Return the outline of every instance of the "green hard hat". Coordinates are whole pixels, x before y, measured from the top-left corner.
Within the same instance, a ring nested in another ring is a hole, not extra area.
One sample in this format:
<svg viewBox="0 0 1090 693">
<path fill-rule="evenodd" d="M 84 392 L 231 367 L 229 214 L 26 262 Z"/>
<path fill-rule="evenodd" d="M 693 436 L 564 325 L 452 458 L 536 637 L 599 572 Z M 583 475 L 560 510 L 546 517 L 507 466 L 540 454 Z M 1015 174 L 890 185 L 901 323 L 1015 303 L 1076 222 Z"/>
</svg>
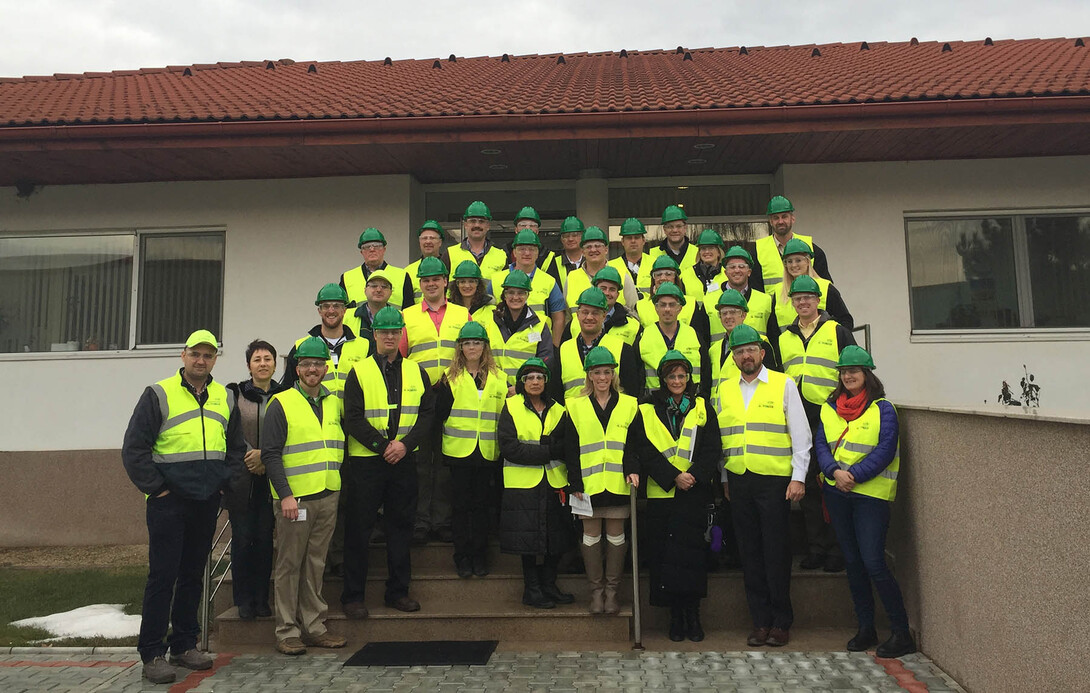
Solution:
<svg viewBox="0 0 1090 693">
<path fill-rule="evenodd" d="M 430 276 L 448 276 L 448 269 L 444 263 L 438 258 L 434 257 L 426 257 L 421 260 L 417 270 L 417 277 L 420 278 Z"/>
<path fill-rule="evenodd" d="M 592 368 L 600 366 L 606 366 L 617 367 L 617 363 L 612 353 L 605 346 L 596 346 L 589 350 L 584 362 L 584 370 L 588 371 Z"/>
<path fill-rule="evenodd" d="M 593 277 L 591 282 L 593 286 L 597 287 L 598 283 L 602 281 L 608 281 L 616 284 L 619 288 L 624 286 L 623 285 L 620 274 L 615 267 L 607 265 L 597 272 Z"/>
<path fill-rule="evenodd" d="M 723 240 L 719 233 L 712 229 L 705 229 L 699 234 L 696 245 L 699 246 L 715 246 L 721 249 L 723 248 Z"/>
<path fill-rule="evenodd" d="M 520 380 L 527 371 L 539 371 L 544 373 L 547 382 L 549 378 L 549 368 L 542 359 L 535 356 L 526 360 L 519 368 L 516 374 L 516 379 Z"/>
<path fill-rule="evenodd" d="M 860 367 L 870 369 L 876 369 L 871 355 L 864 348 L 856 345 L 849 345 L 841 351 L 837 364 L 837 368 L 846 367 Z"/>
<path fill-rule="evenodd" d="M 666 207 L 662 214 L 661 221 L 662 224 L 677 220 L 687 220 L 687 216 L 684 210 L 679 205 L 671 205 Z"/>
<path fill-rule="evenodd" d="M 691 374 L 693 369 L 692 364 L 686 356 L 676 349 L 669 349 L 661 358 L 657 367 L 657 371 L 661 378 L 665 366 L 672 362 L 679 362 L 684 364 L 688 373 Z"/>
<path fill-rule="evenodd" d="M 516 234 L 511 247 L 517 247 L 523 245 L 531 245 L 541 248 L 541 242 L 537 233 L 529 229 L 523 229 Z"/>
<path fill-rule="evenodd" d="M 792 296 L 799 293 L 807 293 L 814 294 L 818 296 L 822 295 L 821 289 L 815 279 L 807 275 L 798 276 L 792 283 L 788 295 Z"/>
<path fill-rule="evenodd" d="M 809 257 L 813 257 L 813 253 L 811 247 L 804 241 L 798 238 L 793 238 L 785 244 L 783 254 L 784 257 L 794 254 L 804 254 Z"/>
<path fill-rule="evenodd" d="M 771 215 L 784 212 L 795 212 L 794 208 L 791 202 L 784 196 L 774 196 L 769 202 L 767 208 L 767 215 Z"/>
<path fill-rule="evenodd" d="M 737 258 L 744 259 L 752 269 L 753 261 L 752 257 L 744 247 L 738 245 L 734 245 L 725 253 L 724 262 L 725 262 L 732 258 Z"/>
<path fill-rule="evenodd" d="M 396 308 L 392 306 L 386 306 L 379 310 L 375 315 L 372 321 L 371 330 L 382 330 L 401 329 L 405 327 L 405 323 L 401 312 Z"/>
<path fill-rule="evenodd" d="M 658 256 L 654 261 L 652 265 L 651 272 L 654 273 L 655 271 L 667 269 L 672 270 L 676 272 L 680 272 L 679 264 L 670 257 L 664 253 Z"/>
<path fill-rule="evenodd" d="M 577 305 L 586 305 L 604 310 L 608 310 L 607 300 L 604 293 L 598 287 L 592 287 L 583 291 L 578 298 Z"/>
<path fill-rule="evenodd" d="M 731 288 L 726 288 L 720 295 L 716 303 L 717 309 L 726 306 L 732 306 L 740 308 L 744 311 L 748 312 L 748 303 L 742 294 L 738 291 Z"/>
<path fill-rule="evenodd" d="M 328 346 L 324 339 L 314 336 L 309 336 L 303 340 L 295 350 L 295 357 L 297 360 L 305 358 L 316 358 L 326 360 L 330 359 L 330 354 Z"/>
<path fill-rule="evenodd" d="M 531 278 L 524 272 L 517 269 L 513 269 L 507 274 L 502 283 L 502 288 L 512 288 L 524 290 L 528 292 L 531 291 Z"/>
<path fill-rule="evenodd" d="M 326 301 L 338 301 L 347 304 L 348 297 L 345 289 L 338 284 L 330 283 L 323 286 L 319 291 L 315 300 L 315 306 Z"/>
<path fill-rule="evenodd" d="M 475 261 L 469 260 L 464 260 L 456 267 L 453 276 L 454 279 L 474 279 L 481 280 L 483 277 L 480 268 Z"/>
<path fill-rule="evenodd" d="M 686 303 L 685 296 L 677 285 L 672 282 L 663 282 L 655 291 L 652 297 L 652 302 L 655 303 L 663 296 L 672 296 L 678 299 L 679 302 L 683 307 Z"/>
<path fill-rule="evenodd" d="M 492 220 L 492 216 L 489 208 L 483 201 L 474 201 L 467 207 L 463 216 L 463 220 L 474 217 L 484 218 L 488 220 Z"/>
<path fill-rule="evenodd" d="M 585 229 L 580 241 L 580 247 L 590 242 L 601 242 L 607 245 L 609 244 L 608 237 L 604 231 L 599 226 L 590 226 Z"/>
<path fill-rule="evenodd" d="M 435 220 L 427 220 L 418 230 L 418 238 L 424 230 L 432 230 L 437 232 L 441 237 L 444 232 L 443 228 L 439 222 Z"/>
<path fill-rule="evenodd" d="M 638 219 L 633 217 L 627 219 L 622 223 L 620 231 L 620 236 L 633 235 L 645 235 L 647 232 L 643 223 Z"/>
<path fill-rule="evenodd" d="M 729 339 L 729 347 L 732 349 L 741 346 L 755 343 L 760 344 L 762 340 L 760 334 L 751 326 L 746 324 L 742 324 L 737 326 L 731 331 Z"/>
<path fill-rule="evenodd" d="M 514 219 L 514 223 L 517 224 L 519 220 L 526 219 L 532 220 L 539 224 L 542 222 L 537 211 L 533 207 L 525 206 L 517 213 Z"/>
<path fill-rule="evenodd" d="M 565 218 L 561 225 L 560 234 L 576 232 L 581 233 L 585 231 L 585 227 L 582 221 L 577 216 L 570 216 Z"/>
<path fill-rule="evenodd" d="M 370 242 L 380 242 L 384 246 L 388 245 L 384 235 L 376 228 L 370 227 L 365 229 L 359 238 L 358 244 L 358 248 L 362 247 L 363 244 Z"/>
<path fill-rule="evenodd" d="M 472 339 L 481 340 L 488 340 L 487 330 L 482 323 L 474 321 L 469 321 L 464 324 L 460 330 L 457 338 L 459 341 Z"/>
</svg>

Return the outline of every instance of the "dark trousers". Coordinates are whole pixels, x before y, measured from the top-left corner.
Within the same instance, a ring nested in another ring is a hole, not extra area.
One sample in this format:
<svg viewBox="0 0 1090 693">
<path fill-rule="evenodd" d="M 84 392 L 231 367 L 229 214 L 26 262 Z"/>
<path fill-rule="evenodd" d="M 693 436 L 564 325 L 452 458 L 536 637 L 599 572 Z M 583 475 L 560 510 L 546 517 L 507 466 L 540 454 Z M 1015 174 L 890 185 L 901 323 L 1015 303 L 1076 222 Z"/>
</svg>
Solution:
<svg viewBox="0 0 1090 693">
<path fill-rule="evenodd" d="M 364 601 L 368 569 L 369 544 L 379 508 L 384 508 L 383 517 L 386 542 L 388 577 L 386 581 L 385 600 L 390 602 L 407 596 L 411 577 L 410 547 L 417 504 L 417 475 L 415 454 L 410 453 L 396 464 L 389 464 L 380 457 L 348 457 L 341 468 L 342 494 L 347 496 L 345 503 L 345 540 L 343 604 Z"/>
<path fill-rule="evenodd" d="M 198 609 L 201 600 L 203 575 L 216 525 L 217 514 L 221 497 L 218 493 L 205 500 L 184 499 L 172 492 L 162 497 L 154 497 L 147 500 L 146 514 L 149 536 L 149 572 L 144 595 L 138 646 L 141 659 L 145 662 L 166 654 L 168 646 L 165 640 L 170 626 L 169 650 L 176 655 L 196 647 L 199 634 Z"/>
<path fill-rule="evenodd" d="M 856 493 L 844 494 L 827 488 L 825 492 L 826 505 L 837 537 L 843 550 L 848 581 L 858 621 L 861 628 L 874 627 L 875 609 L 871 586 L 872 582 L 882 602 L 894 632 L 908 632 L 909 625 L 901 591 L 885 560 L 886 537 L 890 519 L 890 502 Z"/>
<path fill-rule="evenodd" d="M 236 606 L 254 608 L 269 605 L 269 592 L 272 567 L 274 518 L 270 490 L 264 475 L 253 480 L 249 498 L 245 507 L 229 508 L 232 538 L 231 545 L 231 560 L 233 599 Z"/>
<path fill-rule="evenodd" d="M 791 556 L 789 516 L 791 503 L 785 497 L 790 478 L 785 476 L 762 475 L 747 471 L 741 475 L 728 472 L 732 519 L 742 565 L 746 596 L 754 628 L 773 627 L 789 629 L 793 622 L 793 613 L 790 597 Z"/>
<path fill-rule="evenodd" d="M 452 510 L 450 467 L 444 463 L 441 447 L 441 426 L 437 426 L 435 431 L 424 437 L 416 454 L 418 461 L 418 497 L 419 501 L 415 516 L 415 528 L 422 531 L 437 531 L 451 526 Z"/>
<path fill-rule="evenodd" d="M 811 452 L 811 463 L 805 481 L 805 496 L 798 502 L 802 511 L 807 541 L 807 550 L 809 555 L 833 556 L 838 558 L 841 554 L 841 550 L 831 524 L 825 522 L 822 504 L 822 484 L 818 479 L 820 468 L 816 461 L 816 456 Z"/>
<path fill-rule="evenodd" d="M 455 562 L 465 558 L 484 558 L 487 551 L 487 540 L 490 523 L 492 493 L 491 489 L 494 473 L 493 466 L 459 465 L 455 463 L 450 465 L 450 471 L 452 486 L 452 507 L 451 526 L 453 537 Z"/>
</svg>

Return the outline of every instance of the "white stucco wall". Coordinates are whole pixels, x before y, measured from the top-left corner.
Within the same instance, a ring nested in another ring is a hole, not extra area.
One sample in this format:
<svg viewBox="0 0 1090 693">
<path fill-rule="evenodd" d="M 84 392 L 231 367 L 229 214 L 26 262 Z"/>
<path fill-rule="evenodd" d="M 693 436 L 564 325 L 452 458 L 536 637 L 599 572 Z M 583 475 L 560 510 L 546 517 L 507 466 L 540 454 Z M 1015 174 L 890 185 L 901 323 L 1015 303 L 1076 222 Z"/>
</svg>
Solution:
<svg viewBox="0 0 1090 693">
<path fill-rule="evenodd" d="M 1006 380 L 1019 398 L 1024 363 L 1041 389 L 1041 413 L 1090 416 L 1090 393 L 1086 386 L 1090 335 L 1048 340 L 1031 333 L 1033 340 L 924 343 L 910 340 L 909 294 L 904 225 L 904 213 L 922 211 L 1051 209 L 1090 207 L 1090 157 L 1059 157 L 1055 158 L 783 166 L 783 190 L 797 208 L 796 231 L 812 235 L 828 255 L 831 273 L 857 323 L 870 323 L 878 371 L 892 400 L 926 405 L 996 409 L 1001 382 Z"/>
<path fill-rule="evenodd" d="M 285 354 L 299 336 L 319 321 L 312 300 L 323 283 L 337 281 L 341 272 L 361 262 L 355 243 L 365 226 L 377 226 L 388 238 L 387 260 L 400 267 L 407 263 L 410 245 L 410 196 L 415 183 L 408 175 L 287 180 L 44 187 L 26 200 L 17 198 L 13 188 L 0 188 L 0 234 L 38 230 L 218 226 L 225 228 L 226 269 L 222 339 L 224 348 L 213 374 L 225 383 L 245 377 L 244 350 L 251 338 L 264 337 Z M 181 366 L 177 349 L 164 353 L 74 355 L 70 358 L 51 356 L 0 356 L 0 379 L 10 384 L 0 390 L 0 421 L 4 421 L 0 450 L 12 451 L 119 448 L 129 415 L 143 387 Z"/>
</svg>

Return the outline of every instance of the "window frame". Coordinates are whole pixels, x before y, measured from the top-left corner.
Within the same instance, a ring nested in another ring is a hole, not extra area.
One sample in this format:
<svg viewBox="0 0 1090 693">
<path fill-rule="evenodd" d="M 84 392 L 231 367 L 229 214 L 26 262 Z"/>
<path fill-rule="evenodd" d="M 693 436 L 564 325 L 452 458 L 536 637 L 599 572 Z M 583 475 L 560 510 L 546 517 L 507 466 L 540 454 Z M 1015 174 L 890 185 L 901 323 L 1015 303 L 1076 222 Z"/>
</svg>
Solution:
<svg viewBox="0 0 1090 693">
<path fill-rule="evenodd" d="M 0 240 L 15 239 L 30 239 L 81 236 L 95 237 L 112 236 L 131 236 L 133 265 L 131 280 L 128 333 L 130 347 L 115 350 L 103 349 L 91 351 L 51 351 L 0 353 L 0 361 L 32 361 L 159 357 L 179 353 L 184 347 L 184 342 L 142 345 L 137 344 L 141 280 L 143 239 L 150 236 L 180 236 L 188 234 L 205 235 L 221 234 L 223 241 L 223 256 L 220 275 L 221 323 L 223 318 L 227 254 L 227 228 L 223 225 L 207 226 L 155 227 L 106 227 L 99 229 L 54 229 L 38 231 L 19 231 L 1 234 Z"/>
<path fill-rule="evenodd" d="M 1033 291 L 1030 268 L 1030 256 L 1025 221 L 1027 217 L 1065 217 L 1090 215 L 1090 206 L 1066 207 L 1015 208 L 913 211 L 903 211 L 903 236 L 905 245 L 906 273 L 910 330 L 909 337 L 910 343 L 962 343 L 1090 341 L 1090 326 L 1082 327 L 1047 328 L 1034 326 Z M 1019 313 L 1019 326 L 1008 328 L 917 329 L 912 323 L 914 312 L 912 277 L 912 258 L 909 241 L 909 223 L 916 221 L 935 221 L 989 218 L 1010 218 L 1015 270 L 1016 303 Z"/>
</svg>

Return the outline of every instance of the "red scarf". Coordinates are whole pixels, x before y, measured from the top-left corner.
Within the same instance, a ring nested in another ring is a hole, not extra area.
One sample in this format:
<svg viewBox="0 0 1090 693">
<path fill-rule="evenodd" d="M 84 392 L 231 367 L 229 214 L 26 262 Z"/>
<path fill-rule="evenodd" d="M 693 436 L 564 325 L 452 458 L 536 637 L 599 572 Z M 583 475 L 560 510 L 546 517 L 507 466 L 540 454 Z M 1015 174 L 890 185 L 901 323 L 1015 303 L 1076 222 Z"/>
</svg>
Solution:
<svg viewBox="0 0 1090 693">
<path fill-rule="evenodd" d="M 868 401 L 867 391 L 864 387 L 858 394 L 853 397 L 849 397 L 847 392 L 841 393 L 836 402 L 836 408 L 838 415 L 846 421 L 850 422 L 856 420 L 865 411 Z"/>
</svg>

